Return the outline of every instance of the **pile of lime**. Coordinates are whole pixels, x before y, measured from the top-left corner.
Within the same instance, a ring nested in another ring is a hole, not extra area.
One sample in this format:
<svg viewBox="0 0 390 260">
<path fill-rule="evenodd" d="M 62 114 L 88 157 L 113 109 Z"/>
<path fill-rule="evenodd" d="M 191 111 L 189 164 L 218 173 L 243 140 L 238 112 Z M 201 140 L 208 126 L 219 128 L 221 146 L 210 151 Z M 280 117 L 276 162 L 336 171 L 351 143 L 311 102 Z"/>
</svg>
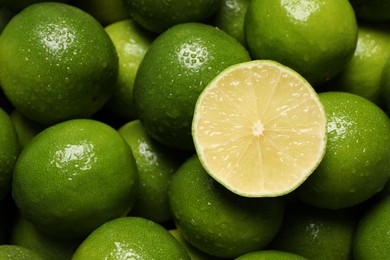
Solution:
<svg viewBox="0 0 390 260">
<path fill-rule="evenodd" d="M 390 253 L 390 5 L 387 0 L 173 0 L 167 1 L 145 0 L 0 0 L 0 259 L 78 260 L 101 259 L 258 259 L 341 259 L 387 259 Z"/>
</svg>

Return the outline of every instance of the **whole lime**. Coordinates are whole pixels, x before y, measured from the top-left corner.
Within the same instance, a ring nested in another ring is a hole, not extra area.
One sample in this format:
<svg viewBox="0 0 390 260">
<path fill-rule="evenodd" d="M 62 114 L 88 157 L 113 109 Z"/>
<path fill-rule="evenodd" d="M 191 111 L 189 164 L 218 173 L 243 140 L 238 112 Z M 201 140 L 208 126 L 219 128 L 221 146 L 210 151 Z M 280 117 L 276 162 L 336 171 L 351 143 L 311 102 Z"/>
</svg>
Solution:
<svg viewBox="0 0 390 260">
<path fill-rule="evenodd" d="M 168 186 L 174 173 L 180 165 L 181 161 L 172 150 L 160 144 L 151 138 L 146 132 L 139 120 L 135 120 L 127 123 L 118 129 L 119 134 L 124 138 L 132 150 L 138 170 L 138 195 L 134 206 L 130 214 L 146 218 L 156 222 L 161 223 L 171 220 L 171 213 L 169 208 L 168 193 Z"/>
<path fill-rule="evenodd" d="M 148 30 L 157 33 L 161 33 L 172 26 L 183 23 L 192 22 L 203 22 L 214 14 L 218 7 L 220 0 L 200 0 L 196 1 L 184 0 L 171 0 L 167 1 L 151 0 L 124 0 L 125 5 L 131 16 L 135 21 Z"/>
<path fill-rule="evenodd" d="M 388 196 L 383 198 L 368 208 L 359 222 L 356 229 L 355 236 L 354 234 L 353 253 L 354 259 L 358 260 L 363 259 L 385 259 L 390 255 L 390 251 L 388 246 L 390 242 L 390 197 Z"/>
<path fill-rule="evenodd" d="M 90 234 L 81 244 L 73 256 L 72 260 L 105 259 L 155 259 L 168 260 L 172 259 L 183 260 L 189 260 L 190 258 L 183 245 L 178 241 L 162 226 L 150 220 L 139 217 L 122 217 L 108 222 L 99 227 Z"/>
<path fill-rule="evenodd" d="M 104 107 L 107 111 L 109 113 L 122 119 L 129 120 L 137 118 L 136 111 L 134 104 L 133 94 L 134 82 L 138 68 L 143 58 L 153 39 L 152 35 L 143 28 L 141 27 L 131 19 L 127 19 L 108 25 L 105 29 L 113 42 L 116 49 L 119 60 L 119 73 L 118 78 L 114 92 Z"/>
<path fill-rule="evenodd" d="M 157 37 L 147 51 L 139 67 L 134 85 L 133 95 L 138 117 L 151 137 L 168 146 L 185 150 L 194 150 L 191 132 L 191 126 L 195 106 L 198 96 L 208 83 L 221 71 L 231 65 L 250 60 L 247 50 L 231 36 L 223 31 L 209 25 L 197 23 L 186 23 L 172 27 Z"/>
<path fill-rule="evenodd" d="M 351 259 L 352 255 L 352 246 L 353 236 L 357 221 L 357 218 L 353 211 L 346 209 L 340 210 L 322 209 L 295 202 L 296 203 L 287 203 L 283 221 L 281 228 L 269 247 L 271 249 L 294 253 L 308 259 L 328 260 L 329 259 Z"/>
<path fill-rule="evenodd" d="M 47 128 L 36 136 L 26 145 L 16 163 L 14 172 L 12 190 L 13 197 L 22 215 L 44 233 L 58 237 L 82 237 L 87 235 L 96 228 L 109 220 L 126 215 L 131 209 L 136 199 L 137 175 L 137 170 L 131 150 L 127 144 L 114 128 L 98 121 L 87 119 L 75 119 L 53 125 Z"/>
<path fill-rule="evenodd" d="M 22 114 L 35 121 L 46 124 L 52 124 L 70 119 L 90 116 L 99 110 L 112 94 L 118 74 L 118 59 L 114 45 L 102 26 L 89 14 L 71 5 L 60 3 L 47 2 L 31 5 L 13 17 L 4 29 L 0 38 L 0 75 L 3 91 L 10 101 Z"/>
<path fill-rule="evenodd" d="M 327 144 L 324 158 L 310 177 L 296 190 L 299 198 L 305 202 L 318 207 L 337 209 L 354 206 L 367 200 L 383 189 L 390 176 L 390 125 L 390 120 L 385 112 L 372 102 L 358 95 L 344 92 L 325 92 L 319 94 L 327 119 Z"/>
<path fill-rule="evenodd" d="M 206 254 L 224 258 L 233 258 L 249 252 L 265 248 L 277 234 L 282 221 L 284 210 L 283 201 L 278 198 L 249 198 L 240 196 L 231 192 L 214 180 L 203 167 L 197 156 L 193 154 L 177 171 L 171 181 L 168 192 L 170 205 L 175 225 L 185 240 L 190 244 Z"/>
<path fill-rule="evenodd" d="M 329 83 L 334 90 L 348 92 L 356 94 L 368 99 L 379 105 L 383 103 L 381 80 L 383 69 L 390 54 L 390 31 L 388 26 L 369 23 L 360 23 L 358 30 L 358 38 L 357 47 L 352 58 L 344 70 L 340 73 L 332 80 Z"/>
<path fill-rule="evenodd" d="M 249 5 L 246 16 L 244 30 L 249 51 L 254 59 L 269 59 L 277 61 L 297 71 L 315 86 L 320 85 L 338 74 L 346 65 L 352 57 L 357 44 L 358 28 L 354 11 L 348 0 L 330 0 L 326 1 L 318 0 L 291 0 L 287 1 L 283 0 L 270 1 L 260 0 L 252 0 Z"/>
</svg>

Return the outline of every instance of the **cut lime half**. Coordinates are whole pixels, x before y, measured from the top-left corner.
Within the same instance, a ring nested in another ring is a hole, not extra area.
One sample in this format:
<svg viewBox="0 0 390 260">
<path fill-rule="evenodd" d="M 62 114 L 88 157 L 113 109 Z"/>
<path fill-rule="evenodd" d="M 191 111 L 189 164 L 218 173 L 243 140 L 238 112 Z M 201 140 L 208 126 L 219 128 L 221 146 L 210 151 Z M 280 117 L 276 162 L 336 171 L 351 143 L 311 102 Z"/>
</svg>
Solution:
<svg viewBox="0 0 390 260">
<path fill-rule="evenodd" d="M 326 145 L 326 116 L 322 105 L 315 90 L 303 77 L 293 70 L 277 62 L 268 60 L 254 60 L 231 66 L 222 72 L 208 84 L 199 97 L 196 104 L 192 127 L 194 141 L 197 153 L 206 171 L 217 181 L 234 193 L 249 197 L 273 197 L 287 194 L 303 183 L 318 165 L 324 156 Z"/>
</svg>

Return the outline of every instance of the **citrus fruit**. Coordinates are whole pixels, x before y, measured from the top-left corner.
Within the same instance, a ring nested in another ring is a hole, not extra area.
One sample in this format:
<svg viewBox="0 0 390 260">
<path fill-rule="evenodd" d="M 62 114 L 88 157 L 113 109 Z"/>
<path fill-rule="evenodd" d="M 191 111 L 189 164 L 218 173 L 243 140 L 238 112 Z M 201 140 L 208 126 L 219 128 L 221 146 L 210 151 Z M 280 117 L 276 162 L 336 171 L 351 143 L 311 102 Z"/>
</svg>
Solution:
<svg viewBox="0 0 390 260">
<path fill-rule="evenodd" d="M 213 260 L 224 259 L 218 257 L 209 255 L 201 251 L 190 244 L 184 239 L 181 233 L 178 229 L 172 229 L 168 231 L 185 247 L 185 248 L 189 255 L 191 259 L 192 260 Z"/>
<path fill-rule="evenodd" d="M 220 2 L 219 0 L 202 0 L 198 1 L 182 0 L 159 1 L 157 0 L 124 0 L 125 5 L 131 16 L 135 21 L 148 30 L 157 33 L 161 33 L 172 26 L 183 23 L 192 22 L 202 22 L 211 17 L 217 9 Z"/>
<path fill-rule="evenodd" d="M 390 251 L 388 246 L 390 242 L 390 197 L 387 196 L 370 207 L 365 213 L 358 223 L 354 236 L 353 249 L 353 255 L 355 260 L 366 259 L 385 259 L 390 255 Z"/>
<path fill-rule="evenodd" d="M 251 60 L 245 48 L 232 37 L 223 31 L 206 24 L 194 23 L 186 23 L 172 27 L 157 37 L 147 51 L 139 67 L 135 81 L 133 93 L 135 105 L 138 117 L 151 137 L 167 146 L 185 150 L 194 150 L 191 132 L 191 124 L 196 101 L 200 93 L 208 83 L 221 71 L 230 65 Z"/>
<path fill-rule="evenodd" d="M 131 148 L 134 156 L 138 171 L 138 195 L 134 206 L 130 214 L 140 216 L 160 223 L 165 222 L 171 219 L 167 192 L 170 181 L 174 173 L 180 165 L 181 161 L 176 158 L 174 151 L 158 143 L 149 137 L 139 120 L 135 120 L 127 123 L 118 129 L 119 133 L 125 140 Z"/>
<path fill-rule="evenodd" d="M 10 189 L 13 169 L 18 156 L 20 151 L 20 146 L 19 146 L 17 133 L 11 119 L 7 113 L 0 107 L 0 201 L 9 193 Z"/>
<path fill-rule="evenodd" d="M 390 2 L 385 0 L 350 0 L 351 3 L 355 11 L 357 18 L 362 20 L 376 22 L 382 22 L 389 21 L 390 19 Z"/>
<path fill-rule="evenodd" d="M 335 79 L 330 82 L 334 90 L 354 93 L 370 100 L 379 105 L 382 103 L 381 82 L 382 71 L 390 53 L 390 30 L 384 25 L 361 23 L 358 29 L 358 40 L 356 49 L 354 55 L 346 67 Z"/>
<path fill-rule="evenodd" d="M 21 113 L 32 120 L 46 124 L 52 124 L 70 119 L 90 116 L 102 107 L 113 91 L 118 73 L 118 59 L 114 45 L 102 26 L 89 14 L 73 6 L 61 3 L 48 2 L 31 5 L 15 15 L 3 30 L 0 39 L 0 75 L 3 91 L 10 101 Z"/>
<path fill-rule="evenodd" d="M 338 210 L 322 209 L 305 205 L 299 202 L 290 204 L 286 203 L 286 209 L 282 225 L 277 235 L 269 247 L 270 249 L 291 252 L 310 259 L 326 260 L 331 259 L 352 259 L 352 247 L 353 235 L 357 221 L 356 217 L 352 211 L 344 210 Z"/>
<path fill-rule="evenodd" d="M 179 260 L 184 259 L 190 259 L 184 247 L 162 226 L 150 220 L 139 217 L 125 217 L 112 220 L 104 224 L 92 232 L 82 243 L 76 251 L 72 259 L 74 260 L 103 259 L 158 259 L 165 260 L 175 259 Z"/>
<path fill-rule="evenodd" d="M 122 0 L 78 0 L 71 3 L 76 6 L 77 6 L 90 14 L 98 20 L 102 25 L 106 26 L 113 23 L 124 20 L 129 18 L 129 14 L 126 9 Z"/>
<path fill-rule="evenodd" d="M 0 245 L 0 259 L 5 260 L 44 260 L 45 258 L 38 253 L 33 250 L 20 246 L 14 245 L 10 245 L 6 244 L 4 245 Z"/>
<path fill-rule="evenodd" d="M 44 257 L 44 259 L 50 260 L 51 259 L 66 260 L 70 259 L 77 248 L 82 241 L 77 240 L 73 239 L 66 239 L 49 236 L 39 230 L 32 224 L 24 218 L 18 215 L 14 222 L 11 232 L 10 241 L 11 244 L 21 246 L 33 250 L 37 252 Z"/>
<path fill-rule="evenodd" d="M 308 82 L 293 70 L 276 62 L 267 60 L 256 60 L 233 65 L 225 70 L 212 80 L 200 95 L 196 104 L 192 127 L 194 141 L 197 153 L 204 167 L 211 176 L 231 191 L 240 195 L 251 197 L 271 197 L 287 194 L 299 186 L 313 171 L 320 162 L 325 152 L 326 140 L 326 122 L 325 113 L 317 94 Z"/>
<path fill-rule="evenodd" d="M 10 115 L 10 119 L 11 119 L 14 125 L 18 137 L 20 148 L 24 148 L 28 142 L 40 132 L 46 128 L 46 126 L 38 123 L 27 118 L 17 110 L 13 110 Z"/>
<path fill-rule="evenodd" d="M 134 119 L 137 117 L 134 105 L 133 94 L 133 90 L 135 78 L 138 68 L 148 48 L 152 41 L 152 36 L 132 20 L 128 19 L 111 24 L 105 28 L 106 31 L 113 42 L 119 58 L 119 74 L 117 83 L 114 92 L 108 101 L 105 107 L 112 115 L 128 120 Z"/>
<path fill-rule="evenodd" d="M 277 250 L 264 250 L 260 251 L 257 251 L 248 253 L 237 258 L 234 260 L 304 260 L 308 258 L 306 258 L 301 256 L 290 252 L 286 252 Z"/>
<path fill-rule="evenodd" d="M 125 215 L 130 211 L 136 198 L 137 170 L 131 150 L 122 137 L 111 127 L 98 121 L 87 119 L 75 119 L 53 125 L 47 128 L 36 136 L 26 145 L 16 163 L 14 173 L 12 191 L 13 197 L 23 216 L 40 230 L 52 236 L 61 237 L 84 237 L 97 227 L 109 220 Z"/>
<path fill-rule="evenodd" d="M 197 155 L 193 155 L 183 163 L 172 178 L 168 191 L 170 205 L 175 225 L 187 242 L 201 251 L 207 254 L 223 258 L 234 258 L 246 253 L 264 248 L 276 236 L 282 221 L 284 209 L 283 201 L 279 198 L 246 198 L 230 192 L 209 176 L 198 159 Z"/>
<path fill-rule="evenodd" d="M 318 94 L 324 107 L 327 119 L 327 144 L 325 156 L 315 171 L 297 190 L 297 195 L 302 201 L 315 206 L 334 209 L 354 206 L 367 200 L 381 190 L 389 179 L 390 169 L 390 120 L 385 112 L 372 102 L 355 94 L 340 92 L 326 92 Z"/>
<path fill-rule="evenodd" d="M 244 27 L 245 17 L 250 0 L 223 0 L 215 14 L 213 15 L 212 24 L 219 28 L 223 30 L 235 38 L 242 44 L 246 47 L 246 42 L 245 38 Z"/>
<path fill-rule="evenodd" d="M 279 0 L 275 1 L 259 0 L 252 0 L 247 11 L 244 28 L 249 51 L 254 59 L 269 59 L 277 61 L 297 71 L 316 87 L 332 78 L 341 71 L 352 57 L 357 44 L 357 23 L 354 11 L 348 0 L 330 0 L 326 1 L 318 0 Z"/>
</svg>

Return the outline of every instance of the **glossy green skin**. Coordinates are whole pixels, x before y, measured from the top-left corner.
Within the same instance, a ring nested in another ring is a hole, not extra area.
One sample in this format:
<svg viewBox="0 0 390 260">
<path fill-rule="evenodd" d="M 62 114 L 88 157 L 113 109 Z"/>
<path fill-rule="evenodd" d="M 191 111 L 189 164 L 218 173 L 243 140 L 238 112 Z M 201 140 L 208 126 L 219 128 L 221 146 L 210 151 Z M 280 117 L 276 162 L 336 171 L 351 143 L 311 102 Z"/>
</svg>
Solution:
<svg viewBox="0 0 390 260">
<path fill-rule="evenodd" d="M 324 158 L 313 173 L 297 190 L 297 194 L 302 201 L 312 205 L 324 208 L 336 209 L 350 207 L 366 201 L 380 191 L 384 187 L 390 176 L 390 120 L 384 111 L 370 101 L 355 94 L 339 92 L 325 92 L 319 94 L 320 100 L 323 104 L 327 120 L 327 146 Z"/>
<path fill-rule="evenodd" d="M 20 147 L 18 142 L 18 138 L 16 130 L 8 114 L 4 110 L 0 108 L 0 201 L 10 192 L 10 187 L 12 175 L 12 172 L 20 151 Z"/>
<path fill-rule="evenodd" d="M 322 209 L 313 207 L 297 202 L 286 203 L 286 209 L 282 225 L 277 235 L 268 248 L 274 250 L 278 250 L 293 253 L 309 259 L 327 260 L 330 259 L 352 259 L 352 246 L 354 233 L 357 221 L 360 216 L 353 211 L 348 209 L 342 210 L 336 210 Z"/>
<path fill-rule="evenodd" d="M 75 260 L 101 259 L 142 259 L 181 260 L 191 260 L 183 245 L 178 241 L 162 226 L 148 219 L 137 217 L 123 217 L 107 222 L 92 232 L 84 241 L 76 251 L 72 259 Z"/>
<path fill-rule="evenodd" d="M 358 260 L 365 259 L 386 259 L 390 253 L 389 242 L 390 244 L 390 222 L 388 221 L 390 217 L 390 197 L 386 196 L 374 204 L 367 210 L 358 224 L 354 235 L 353 252 L 354 259 Z"/>
<path fill-rule="evenodd" d="M 284 212 L 284 204 L 277 198 L 248 198 L 237 195 L 231 192 L 212 179 L 202 166 L 197 156 L 193 155 L 181 166 L 173 177 L 168 191 L 173 218 L 177 228 L 181 233 L 184 239 L 193 246 L 210 255 L 227 258 L 233 258 L 254 251 L 263 249 L 276 236 L 281 224 Z"/>
<path fill-rule="evenodd" d="M 245 34 L 249 51 L 254 59 L 269 59 L 277 61 L 295 70 L 308 80 L 314 87 L 322 84 L 337 75 L 346 65 L 353 55 L 357 42 L 357 22 L 353 9 L 347 0 L 336 0 L 324 1 L 320 0 L 308 1 L 286 1 L 280 0 L 274 1 L 252 0 L 248 8 L 245 21 Z"/>
<path fill-rule="evenodd" d="M 246 47 L 246 42 L 244 28 L 245 18 L 248 6 L 249 6 L 250 0 L 223 0 L 213 17 L 212 24 L 219 28 L 223 30 L 235 38 L 242 44 Z"/>
<path fill-rule="evenodd" d="M 38 123 L 27 118 L 21 114 L 18 110 L 13 110 L 15 111 L 11 112 L 10 117 L 15 127 L 18 136 L 19 144 L 21 148 L 24 148 L 27 144 L 30 141 L 40 132 L 46 128 L 46 126 Z"/>
<path fill-rule="evenodd" d="M 123 119 L 130 120 L 137 118 L 134 103 L 133 94 L 134 82 L 138 68 L 146 52 L 153 40 L 153 38 L 151 34 L 141 27 L 133 20 L 128 19 L 114 23 L 106 27 L 105 29 L 113 42 L 119 58 L 119 73 L 118 78 L 114 92 L 104 107 L 106 109 L 111 113 Z"/>
<path fill-rule="evenodd" d="M 195 1 L 187 0 L 172 0 L 168 1 L 154 0 L 124 0 L 125 5 L 131 16 L 135 21 L 148 30 L 156 33 L 160 33 L 173 26 L 181 23 L 194 22 L 203 22 L 214 14 L 220 4 L 220 0 L 199 0 Z"/>
<path fill-rule="evenodd" d="M 5 244 L 7 245 L 0 245 L 0 259 L 8 259 L 29 260 L 45 260 L 45 258 L 34 250 L 30 249 L 20 246 L 15 245 L 11 245 Z"/>
<path fill-rule="evenodd" d="M 102 107 L 112 93 L 118 74 L 118 58 L 113 44 L 103 27 L 90 15 L 73 6 L 60 3 L 40 3 L 28 7 L 18 14 L 11 20 L 3 31 L 0 38 L 0 78 L 3 91 L 12 104 L 23 114 L 33 120 L 45 124 L 52 124 L 72 118 L 89 117 Z"/>
<path fill-rule="evenodd" d="M 145 55 L 143 60 L 138 70 L 133 92 L 138 117 L 149 134 L 158 141 L 168 146 L 185 150 L 194 150 L 191 132 L 191 127 L 195 104 L 200 93 L 213 78 L 224 69 L 231 65 L 250 60 L 249 54 L 244 47 L 231 36 L 224 32 L 209 25 L 194 23 L 188 23 L 174 26 L 156 38 Z"/>
<path fill-rule="evenodd" d="M 131 148 L 137 165 L 139 181 L 138 188 L 138 195 L 134 206 L 130 214 L 147 218 L 156 222 L 161 223 L 165 222 L 171 219 L 171 213 L 169 207 L 168 196 L 167 192 L 170 181 L 177 168 L 179 168 L 181 161 L 175 156 L 175 152 L 160 144 L 148 136 L 144 128 L 139 120 L 134 120 L 122 126 L 118 131 Z"/>
<path fill-rule="evenodd" d="M 343 71 L 333 80 L 329 83 L 332 89 L 356 94 L 368 99 L 381 106 L 383 105 L 383 100 L 381 82 L 383 69 L 390 54 L 390 31 L 387 25 L 360 23 L 358 30 L 358 38 L 357 47 L 352 58 Z"/>
<path fill-rule="evenodd" d="M 48 127 L 27 144 L 21 153 L 15 166 L 12 185 L 12 195 L 23 217 L 47 234 L 57 237 L 79 238 L 83 237 L 99 226 L 107 221 L 127 214 L 135 204 L 138 177 L 136 165 L 130 148 L 114 128 L 98 121 L 87 119 L 74 119 Z"/>
<path fill-rule="evenodd" d="M 18 245 L 38 252 L 45 257 L 45 259 L 69 260 L 79 245 L 83 241 L 75 239 L 67 239 L 57 238 L 48 235 L 44 233 L 39 230 L 32 224 L 22 217 L 18 216 L 14 221 L 10 238 L 10 243 L 14 245 Z"/>
<path fill-rule="evenodd" d="M 265 250 L 261 251 L 257 251 L 246 254 L 239 257 L 234 260 L 307 260 L 307 258 L 301 256 L 293 253 L 283 251 L 273 250 Z"/>
</svg>

